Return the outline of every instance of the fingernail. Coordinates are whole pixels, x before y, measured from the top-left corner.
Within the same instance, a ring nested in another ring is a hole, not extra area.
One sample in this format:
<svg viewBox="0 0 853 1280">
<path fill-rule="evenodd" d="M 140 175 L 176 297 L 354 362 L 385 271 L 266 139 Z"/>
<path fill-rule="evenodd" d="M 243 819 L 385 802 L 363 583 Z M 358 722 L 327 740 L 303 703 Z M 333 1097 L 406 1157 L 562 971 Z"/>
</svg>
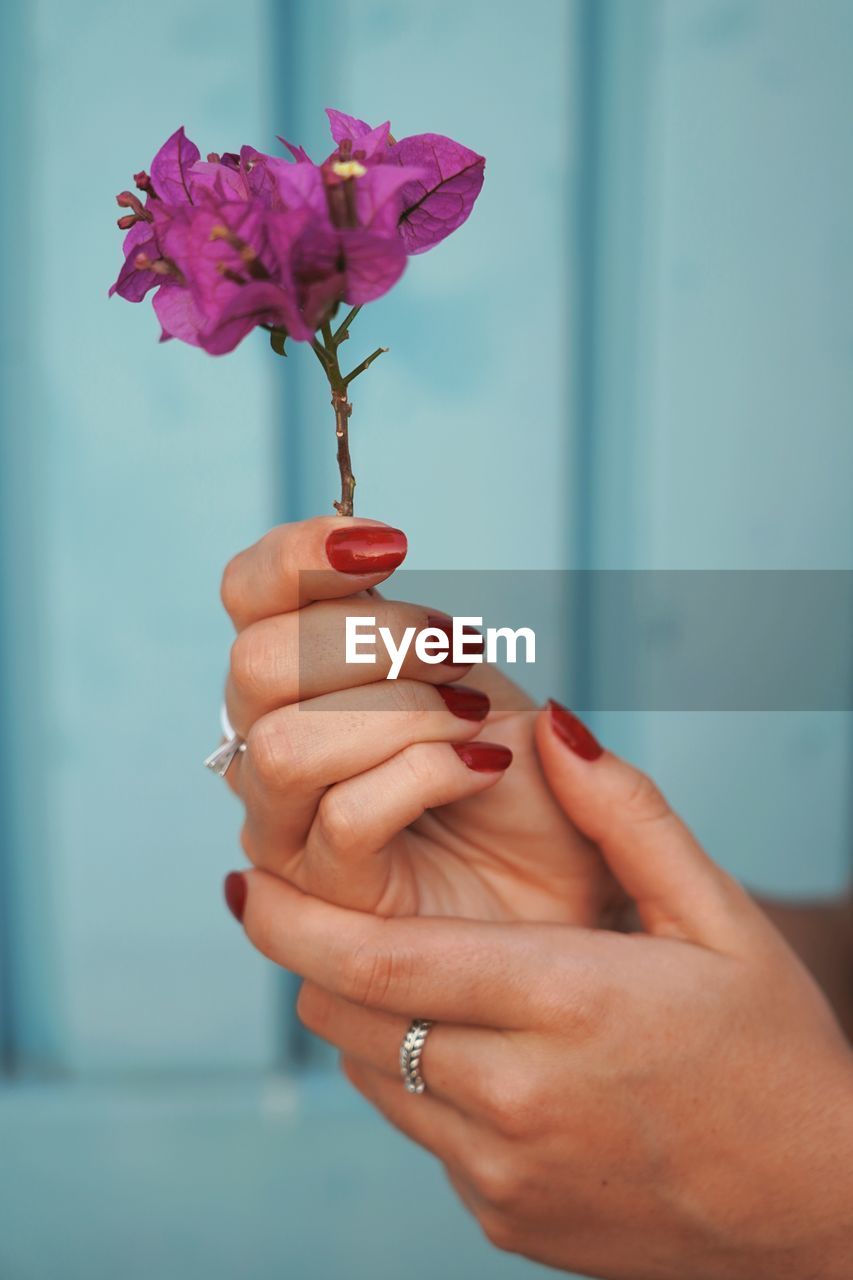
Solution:
<svg viewBox="0 0 853 1280">
<path fill-rule="evenodd" d="M 437 691 L 444 701 L 447 707 L 455 716 L 472 721 L 483 721 L 487 716 L 490 709 L 490 701 L 487 695 L 476 689 L 461 685 L 449 685 L 445 686 L 436 686 Z"/>
<path fill-rule="evenodd" d="M 403 531 L 383 526 L 361 526 L 355 525 L 333 530 L 327 537 L 325 545 L 326 555 L 333 569 L 343 573 L 364 575 L 389 571 L 399 566 L 407 554 L 407 540 Z"/>
<path fill-rule="evenodd" d="M 247 884 L 244 875 L 239 872 L 231 872 L 226 876 L 223 887 L 225 900 L 229 909 L 238 922 L 242 923 L 247 894 Z"/>
<path fill-rule="evenodd" d="M 573 752 L 584 760 L 591 761 L 598 759 L 603 753 L 603 748 L 591 732 L 572 712 L 554 700 L 549 700 L 549 707 L 552 725 L 557 735 Z"/>
<path fill-rule="evenodd" d="M 465 663 L 453 664 L 453 619 L 445 615 L 428 615 L 427 622 L 429 627 L 439 631 L 447 638 L 449 649 L 447 654 L 438 665 L 468 665 Z M 472 626 L 466 626 L 461 629 L 464 638 L 466 654 L 474 656 L 483 656 L 485 645 L 483 636 Z"/>
<path fill-rule="evenodd" d="M 462 744 L 452 744 L 453 748 L 467 767 L 475 772 L 501 772 L 507 769 L 513 758 L 512 751 L 507 747 L 495 744 L 478 742 L 473 742 Z"/>
</svg>

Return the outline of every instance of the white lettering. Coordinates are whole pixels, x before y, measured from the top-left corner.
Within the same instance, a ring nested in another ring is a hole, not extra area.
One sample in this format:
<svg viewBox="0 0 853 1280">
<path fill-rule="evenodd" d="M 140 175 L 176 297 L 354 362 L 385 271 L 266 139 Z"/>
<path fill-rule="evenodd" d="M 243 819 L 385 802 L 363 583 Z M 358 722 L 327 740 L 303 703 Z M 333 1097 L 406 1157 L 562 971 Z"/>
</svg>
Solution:
<svg viewBox="0 0 853 1280">
<path fill-rule="evenodd" d="M 451 656 L 454 663 L 460 665 L 498 661 L 499 642 L 503 642 L 506 663 L 511 664 L 523 661 L 529 664 L 535 663 L 536 639 L 532 628 L 486 628 L 485 647 L 480 629 L 484 620 L 480 617 L 454 617 L 450 639 L 441 628 L 428 627 L 418 632 L 414 626 L 406 627 L 398 645 L 389 627 L 378 627 L 378 635 L 391 663 L 386 679 L 397 680 L 414 640 L 414 651 L 418 659 L 425 664 L 434 665 Z M 376 618 L 368 615 L 345 618 L 345 660 L 347 664 L 375 664 L 377 640 Z M 519 655 L 520 643 L 523 643 L 523 659 Z M 479 652 L 469 652 L 469 646 L 479 648 Z"/>
<path fill-rule="evenodd" d="M 415 651 L 418 658 L 426 664 L 439 664 L 450 653 L 447 634 L 436 628 L 427 628 L 418 633 L 415 643 Z"/>
<path fill-rule="evenodd" d="M 345 620 L 345 660 L 347 664 L 376 664 L 376 653 L 359 653 L 359 646 L 370 645 L 375 648 L 376 638 L 375 633 L 362 635 L 358 633 L 363 628 L 375 628 L 376 617 L 355 617 L 347 616 Z"/>
<path fill-rule="evenodd" d="M 399 648 L 395 645 L 393 634 L 388 627 L 379 627 L 379 634 L 384 643 L 391 661 L 391 667 L 387 677 L 389 680 L 397 678 L 416 631 L 415 626 L 405 628 Z"/>
<path fill-rule="evenodd" d="M 486 639 L 486 659 L 490 664 L 497 661 L 497 645 L 499 637 L 506 641 L 506 662 L 513 665 L 518 661 L 517 654 L 518 639 L 523 637 L 525 645 L 525 656 L 524 661 L 529 664 L 535 663 L 535 634 L 532 629 L 525 627 L 514 630 L 506 628 L 488 628 Z"/>
</svg>

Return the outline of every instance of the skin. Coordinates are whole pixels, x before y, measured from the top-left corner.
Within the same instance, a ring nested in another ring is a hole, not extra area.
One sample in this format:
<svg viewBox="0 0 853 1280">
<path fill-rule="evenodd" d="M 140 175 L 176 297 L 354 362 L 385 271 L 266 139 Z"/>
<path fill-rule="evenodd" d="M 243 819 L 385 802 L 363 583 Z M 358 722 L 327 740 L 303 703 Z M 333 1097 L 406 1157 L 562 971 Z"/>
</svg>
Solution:
<svg viewBox="0 0 853 1280">
<path fill-rule="evenodd" d="M 339 1048 L 348 1079 L 396 1126 L 439 1158 L 461 1198 L 496 1245 L 563 1269 L 620 1280 L 834 1280 L 849 1276 L 853 1235 L 853 1054 L 822 992 L 764 911 L 706 855 L 649 779 L 611 754 L 581 760 L 555 733 L 550 715 L 519 704 L 477 726 L 456 721 L 432 703 L 351 707 L 352 685 L 314 694 L 334 700 L 335 717 L 304 715 L 304 729 L 294 727 L 296 689 L 281 662 L 274 691 L 233 676 L 229 682 L 229 712 L 250 745 L 232 782 L 247 803 L 248 851 L 260 869 L 245 874 L 244 928 L 258 950 L 305 979 L 298 1007 L 306 1026 Z M 316 547 L 311 530 L 304 548 L 279 531 L 265 587 L 252 551 L 228 571 L 225 594 L 241 636 L 265 616 L 286 617 L 300 604 L 286 566 Z M 471 777 L 446 744 L 478 734 L 518 751 L 505 778 Z M 398 1044 L 414 1015 L 435 1020 L 421 1062 L 429 1092 L 415 1098 L 403 1091 L 397 1068 Z M 336 841 L 326 835 L 322 806 L 337 789 L 361 798 Z M 627 934 L 593 926 L 627 901 L 642 932 Z M 425 682 L 468 674 L 435 667 L 406 673 L 414 686 L 437 701 Z M 796 912 L 787 924 L 813 952 L 818 926 Z M 449 816 L 421 812 L 436 803 L 435 772 L 452 791 Z M 394 770 L 400 757 L 424 749 L 423 768 Z M 252 758 L 274 757 L 280 741 L 285 766 L 255 770 Z M 257 670 L 270 666 L 270 651 L 283 643 L 280 629 Z M 814 966 L 830 965 L 824 943 Z M 275 600 L 272 579 L 287 585 Z"/>
<path fill-rule="evenodd" d="M 406 625 L 426 626 L 430 609 L 365 596 L 389 575 L 335 574 L 325 554 L 325 538 L 343 522 L 336 516 L 278 528 L 230 562 L 223 579 L 222 599 L 238 633 L 232 652 L 225 700 L 232 725 L 248 744 L 226 777 L 247 808 L 242 844 L 250 861 L 329 901 L 385 915 L 438 914 L 497 920 L 516 919 L 593 924 L 616 917 L 625 899 L 592 846 L 568 820 L 546 784 L 534 745 L 535 706 L 517 687 L 492 668 L 422 664 L 411 652 L 397 681 L 386 681 L 387 660 L 374 666 L 345 664 L 343 636 L 346 613 L 369 613 L 399 636 Z M 434 689 L 437 684 L 459 682 L 487 691 L 493 707 L 484 723 L 453 716 Z M 504 744 L 514 752 L 508 774 L 472 772 L 447 744 L 477 740 Z"/>
</svg>

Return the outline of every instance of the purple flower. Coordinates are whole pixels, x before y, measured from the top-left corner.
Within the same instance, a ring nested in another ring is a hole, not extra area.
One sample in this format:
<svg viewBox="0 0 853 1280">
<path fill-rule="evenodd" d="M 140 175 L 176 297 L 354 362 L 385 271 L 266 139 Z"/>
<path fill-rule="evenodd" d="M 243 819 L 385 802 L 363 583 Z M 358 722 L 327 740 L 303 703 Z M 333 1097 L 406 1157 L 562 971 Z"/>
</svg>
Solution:
<svg viewBox="0 0 853 1280">
<path fill-rule="evenodd" d="M 140 301 L 150 289 L 164 285 L 164 280 L 177 278 L 162 252 L 161 238 L 166 225 L 175 210 L 193 204 L 193 169 L 200 159 L 198 148 L 187 139 L 182 126 L 160 148 L 151 164 L 151 176 L 143 170 L 134 176 L 136 187 L 145 195 L 144 207 L 139 197 L 126 190 L 117 197 L 118 206 L 131 210 L 118 220 L 119 228 L 129 230 L 123 245 L 125 263 L 110 291 L 134 302 Z M 206 176 L 199 174 L 199 189 L 206 182 Z"/>
<path fill-rule="evenodd" d="M 414 135 L 396 142 L 390 137 L 388 123 L 372 129 L 364 122 L 332 109 L 327 110 L 333 137 L 340 145 L 348 140 L 355 155 L 365 154 L 367 158 L 421 170 L 421 174 L 407 181 L 402 190 L 402 207 L 399 217 L 399 230 L 408 254 L 412 255 L 429 250 L 465 222 L 483 185 L 485 158 L 443 135 L 429 133 Z"/>
<path fill-rule="evenodd" d="M 175 211 L 159 236 L 165 260 L 174 266 L 175 274 L 158 292 L 153 303 L 165 336 L 178 337 L 213 354 L 223 354 L 233 349 L 259 322 L 285 329 L 296 340 L 311 340 L 314 330 L 307 325 L 300 310 L 292 266 L 292 244 L 306 223 L 304 213 L 272 210 L 256 197 L 240 201 L 207 201 Z"/>
<path fill-rule="evenodd" d="M 124 265 L 110 291 L 136 303 L 155 288 L 154 306 L 165 338 L 175 337 L 218 355 L 233 349 L 256 325 L 285 332 L 295 340 L 310 341 L 343 301 L 356 308 L 385 294 L 401 276 L 408 256 L 431 248 L 466 220 L 483 183 L 484 159 L 441 135 L 425 134 L 394 141 L 388 122 L 375 128 L 340 112 L 328 110 L 336 150 L 319 166 L 301 148 L 285 142 L 292 160 L 243 147 L 239 153 L 209 154 L 205 160 L 180 127 L 160 149 L 149 168 L 134 177 L 141 196 L 125 190 L 116 200 L 125 212 L 118 223 L 125 230 Z"/>
</svg>

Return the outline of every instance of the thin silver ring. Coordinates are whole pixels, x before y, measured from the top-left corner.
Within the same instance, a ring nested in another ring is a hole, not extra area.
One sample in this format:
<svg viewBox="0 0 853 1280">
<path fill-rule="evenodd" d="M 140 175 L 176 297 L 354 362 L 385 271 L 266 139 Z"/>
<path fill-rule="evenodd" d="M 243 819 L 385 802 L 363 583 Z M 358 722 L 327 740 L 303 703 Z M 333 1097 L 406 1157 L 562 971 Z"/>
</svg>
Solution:
<svg viewBox="0 0 853 1280">
<path fill-rule="evenodd" d="M 220 714 L 222 730 L 225 741 L 206 757 L 203 763 L 205 767 L 211 770 L 220 777 L 225 777 L 236 756 L 246 751 L 246 742 L 238 736 L 232 726 L 228 717 L 226 708 L 223 703 Z"/>
<path fill-rule="evenodd" d="M 434 1024 L 430 1020 L 414 1019 L 408 1028 L 401 1043 L 399 1056 L 400 1072 L 406 1092 L 418 1095 L 423 1094 L 426 1088 L 425 1082 L 420 1072 L 420 1064 L 424 1046 L 428 1035 Z"/>
</svg>

